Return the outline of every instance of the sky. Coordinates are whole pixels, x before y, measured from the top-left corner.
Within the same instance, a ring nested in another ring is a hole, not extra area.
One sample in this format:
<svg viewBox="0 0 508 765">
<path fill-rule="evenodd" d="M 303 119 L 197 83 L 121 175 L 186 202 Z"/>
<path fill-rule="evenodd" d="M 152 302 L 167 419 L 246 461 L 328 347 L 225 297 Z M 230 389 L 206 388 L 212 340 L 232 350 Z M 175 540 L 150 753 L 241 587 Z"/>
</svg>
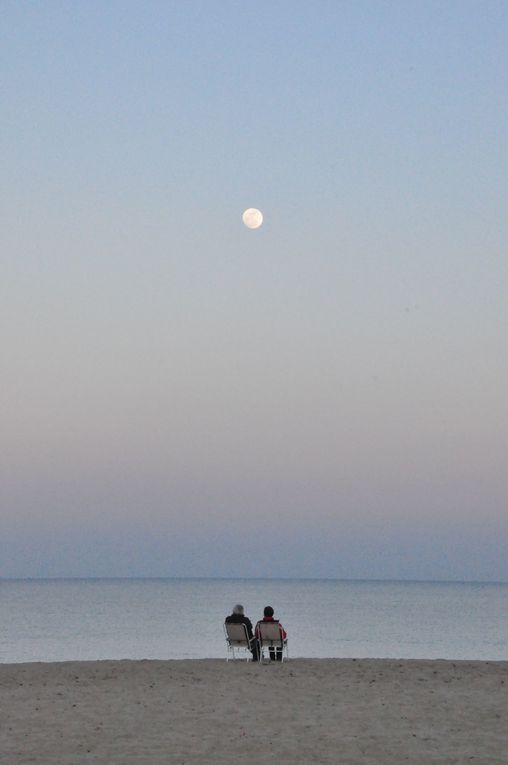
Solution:
<svg viewBox="0 0 508 765">
<path fill-rule="evenodd" d="M 507 4 L 496 0 L 433 2 L 239 0 L 34 2 L 3 0 L 0 33 L 1 88 L 0 315 L 0 577 L 172 576 L 305 577 L 508 581 L 508 214 Z M 247 207 L 258 207 L 265 217 L 261 229 L 248 231 L 240 218 Z"/>
</svg>

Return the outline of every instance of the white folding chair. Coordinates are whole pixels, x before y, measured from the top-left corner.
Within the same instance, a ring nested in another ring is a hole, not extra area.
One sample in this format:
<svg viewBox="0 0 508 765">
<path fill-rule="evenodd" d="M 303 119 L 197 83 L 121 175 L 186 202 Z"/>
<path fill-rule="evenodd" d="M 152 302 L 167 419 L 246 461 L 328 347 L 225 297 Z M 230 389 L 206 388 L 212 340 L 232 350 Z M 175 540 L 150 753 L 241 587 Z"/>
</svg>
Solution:
<svg viewBox="0 0 508 765">
<path fill-rule="evenodd" d="M 280 633 L 280 626 L 277 621 L 269 622 L 260 621 L 257 625 L 257 631 L 259 650 L 259 655 L 260 661 L 264 661 L 264 649 L 277 653 L 279 650 L 281 653 L 281 661 L 289 658 L 288 646 L 288 642 L 287 638 L 283 639 Z"/>
<path fill-rule="evenodd" d="M 251 641 L 249 638 L 246 625 L 242 623 L 226 623 L 224 625 L 224 630 L 225 634 L 227 651 L 226 660 L 238 658 L 235 652 L 247 651 L 245 657 L 248 661 L 252 659 L 251 646 Z"/>
</svg>

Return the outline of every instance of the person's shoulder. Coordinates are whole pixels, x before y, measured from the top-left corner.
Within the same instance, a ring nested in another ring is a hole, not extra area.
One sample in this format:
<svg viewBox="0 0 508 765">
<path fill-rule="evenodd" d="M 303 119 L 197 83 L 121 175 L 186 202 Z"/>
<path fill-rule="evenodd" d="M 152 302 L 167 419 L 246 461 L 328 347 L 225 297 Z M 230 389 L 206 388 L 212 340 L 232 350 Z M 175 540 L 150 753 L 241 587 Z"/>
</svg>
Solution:
<svg viewBox="0 0 508 765">
<path fill-rule="evenodd" d="M 225 623 L 231 623 L 232 621 L 232 617 L 233 616 L 229 615 L 225 617 Z"/>
</svg>

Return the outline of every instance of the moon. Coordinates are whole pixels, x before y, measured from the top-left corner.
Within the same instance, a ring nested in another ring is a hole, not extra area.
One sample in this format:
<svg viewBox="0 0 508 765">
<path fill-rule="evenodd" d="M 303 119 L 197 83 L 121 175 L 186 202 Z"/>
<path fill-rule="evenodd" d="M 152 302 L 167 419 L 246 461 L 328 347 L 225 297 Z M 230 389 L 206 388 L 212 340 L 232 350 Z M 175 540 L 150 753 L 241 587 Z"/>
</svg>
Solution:
<svg viewBox="0 0 508 765">
<path fill-rule="evenodd" d="M 263 221 L 263 215 L 259 209 L 253 208 L 248 208 L 243 212 L 242 217 L 243 222 L 246 227 L 250 229 L 257 229 L 262 225 Z"/>
</svg>

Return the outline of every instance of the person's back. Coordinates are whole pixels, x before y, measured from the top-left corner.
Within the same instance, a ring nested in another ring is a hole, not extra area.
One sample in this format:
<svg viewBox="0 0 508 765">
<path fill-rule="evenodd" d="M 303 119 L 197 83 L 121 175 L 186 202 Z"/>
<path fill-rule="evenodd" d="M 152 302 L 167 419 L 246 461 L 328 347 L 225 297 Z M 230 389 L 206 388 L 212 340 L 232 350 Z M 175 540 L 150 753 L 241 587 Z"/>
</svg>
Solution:
<svg viewBox="0 0 508 765">
<path fill-rule="evenodd" d="M 226 623 L 243 624 L 246 626 L 249 639 L 253 638 L 253 630 L 251 621 L 245 616 L 243 606 L 239 605 L 234 606 L 232 614 L 226 617 L 225 621 Z"/>
<path fill-rule="evenodd" d="M 253 660 L 257 660 L 258 656 L 257 645 L 257 641 L 253 639 L 254 636 L 252 624 L 249 618 L 245 616 L 243 606 L 237 603 L 234 607 L 231 615 L 226 616 L 225 622 L 229 624 L 244 624 L 246 628 L 248 637 L 251 642 L 251 649 L 253 656 Z"/>
<path fill-rule="evenodd" d="M 274 619 L 274 609 L 270 606 L 264 607 L 264 614 L 263 619 L 257 622 L 255 630 L 255 635 L 258 640 L 261 637 L 259 625 L 262 623 L 273 623 L 278 625 L 279 629 L 279 633 L 281 640 L 281 646 L 270 646 L 269 649 L 270 659 L 273 660 L 282 661 L 282 645 L 287 637 L 286 631 L 278 619 Z"/>
</svg>

